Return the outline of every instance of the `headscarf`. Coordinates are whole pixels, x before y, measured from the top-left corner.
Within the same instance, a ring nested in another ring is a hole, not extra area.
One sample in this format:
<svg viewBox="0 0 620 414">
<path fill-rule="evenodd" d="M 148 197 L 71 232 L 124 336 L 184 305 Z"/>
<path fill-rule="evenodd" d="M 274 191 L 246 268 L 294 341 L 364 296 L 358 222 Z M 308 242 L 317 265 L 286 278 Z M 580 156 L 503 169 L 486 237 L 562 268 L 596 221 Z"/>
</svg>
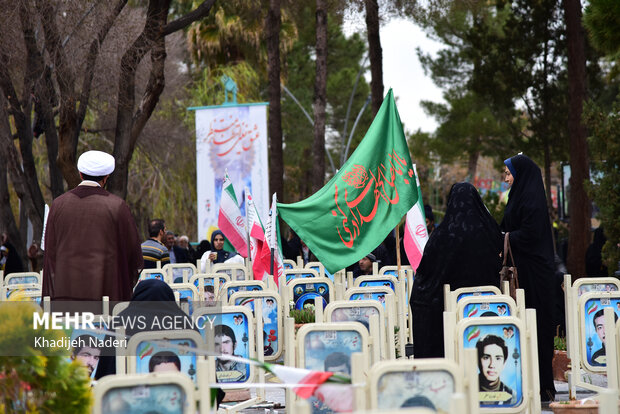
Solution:
<svg viewBox="0 0 620 414">
<path fill-rule="evenodd" d="M 498 225 L 484 204 L 477 190 L 471 183 L 455 183 L 450 190 L 445 216 L 441 223 L 432 233 L 425 247 L 421 262 L 414 280 L 414 289 L 411 300 L 414 303 L 425 305 L 431 304 L 437 307 L 443 308 L 443 284 L 449 283 L 452 290 L 462 287 L 488 285 L 498 286 L 501 263 L 499 256 L 502 248 L 502 236 Z"/>
<path fill-rule="evenodd" d="M 223 263 L 230 258 L 236 255 L 236 252 L 230 252 L 223 249 L 217 250 L 216 251 L 214 242 L 215 238 L 218 234 L 222 236 L 226 241 L 226 238 L 221 230 L 214 230 L 211 236 L 211 252 L 217 254 L 216 260 L 212 263 Z"/>
<path fill-rule="evenodd" d="M 149 279 L 139 282 L 135 289 L 129 306 L 118 315 L 122 318 L 135 317 L 144 317 L 146 329 L 127 329 L 126 333 L 129 335 L 142 331 L 160 330 L 155 324 L 155 329 L 151 329 L 154 320 L 158 317 L 161 326 L 161 318 L 166 317 L 179 317 L 184 318 L 184 324 L 186 329 L 192 329 L 191 319 L 180 309 L 175 300 L 174 293 L 168 284 L 162 281 L 154 279 Z"/>
<path fill-rule="evenodd" d="M 518 209 L 524 208 L 529 211 L 534 211 L 542 206 L 546 209 L 547 204 L 544 186 L 540 169 L 535 162 L 525 155 L 520 154 L 509 159 L 504 162 L 507 166 L 512 165 L 514 172 L 511 170 L 514 180 L 511 188 L 509 194 L 508 202 L 505 209 L 504 218 L 502 222 L 502 229 L 505 231 L 512 231 L 517 229 L 521 221 L 519 214 Z"/>
<path fill-rule="evenodd" d="M 216 250 L 214 243 L 215 238 L 217 235 L 221 235 L 224 239 L 226 239 L 222 231 L 220 230 L 216 230 L 212 232 L 211 239 L 211 248 L 212 252 L 216 252 L 220 250 Z M 222 250 L 224 249 L 219 249 Z"/>
</svg>

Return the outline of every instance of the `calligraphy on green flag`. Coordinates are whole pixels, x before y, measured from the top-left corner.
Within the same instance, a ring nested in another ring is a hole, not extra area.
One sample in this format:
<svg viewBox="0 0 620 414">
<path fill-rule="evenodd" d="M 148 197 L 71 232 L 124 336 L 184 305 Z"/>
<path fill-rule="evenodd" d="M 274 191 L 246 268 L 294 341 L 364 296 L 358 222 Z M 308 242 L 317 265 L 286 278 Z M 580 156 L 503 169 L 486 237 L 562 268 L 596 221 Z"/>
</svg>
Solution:
<svg viewBox="0 0 620 414">
<path fill-rule="evenodd" d="M 401 121 L 390 89 L 380 109 L 359 146 L 335 176 L 322 188 L 307 199 L 291 204 L 278 203 L 278 211 L 281 216 L 308 246 L 329 272 L 333 273 L 357 261 L 379 245 L 407 212 L 417 202 L 418 194 L 415 176 Z"/>
</svg>

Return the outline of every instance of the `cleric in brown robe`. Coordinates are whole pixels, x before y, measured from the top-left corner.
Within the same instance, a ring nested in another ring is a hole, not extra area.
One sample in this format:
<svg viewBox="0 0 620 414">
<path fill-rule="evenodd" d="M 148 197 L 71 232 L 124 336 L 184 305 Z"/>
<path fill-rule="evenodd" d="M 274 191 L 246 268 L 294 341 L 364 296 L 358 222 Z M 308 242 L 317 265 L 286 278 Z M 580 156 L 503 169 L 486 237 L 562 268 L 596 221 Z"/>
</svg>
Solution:
<svg viewBox="0 0 620 414">
<path fill-rule="evenodd" d="M 111 301 L 127 301 L 131 299 L 133 289 L 143 264 L 140 240 L 134 219 L 127 204 L 121 198 L 106 191 L 103 187 L 115 167 L 115 160 L 111 155 L 100 151 L 87 151 L 79 157 L 77 165 L 82 181 L 77 187 L 55 199 L 50 209 L 45 232 L 45 248 L 42 295 L 50 296 L 51 300 L 81 300 L 100 301 L 104 295 L 109 297 Z"/>
</svg>

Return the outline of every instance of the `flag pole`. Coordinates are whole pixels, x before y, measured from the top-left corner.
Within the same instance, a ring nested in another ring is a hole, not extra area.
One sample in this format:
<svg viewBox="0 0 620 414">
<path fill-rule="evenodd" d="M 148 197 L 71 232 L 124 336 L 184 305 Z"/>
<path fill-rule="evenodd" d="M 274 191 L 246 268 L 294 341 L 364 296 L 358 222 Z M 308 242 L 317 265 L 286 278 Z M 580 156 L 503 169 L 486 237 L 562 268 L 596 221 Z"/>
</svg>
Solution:
<svg viewBox="0 0 620 414">
<path fill-rule="evenodd" d="M 270 210 L 270 215 L 271 219 L 270 226 L 270 251 L 271 255 L 270 264 L 270 274 L 275 277 L 274 272 L 275 248 L 275 242 L 277 239 L 275 233 L 277 230 L 276 219 L 277 221 L 276 198 L 276 193 L 274 193 L 272 197 L 272 206 Z"/>
<path fill-rule="evenodd" d="M 401 266 L 401 260 L 400 239 L 400 231 L 399 233 L 400 221 L 399 224 L 395 227 L 396 235 L 396 249 L 397 269 L 397 275 L 400 276 Z"/>
<path fill-rule="evenodd" d="M 401 225 L 403 221 L 403 219 L 401 219 L 395 229 L 396 231 L 396 247 L 397 269 L 397 275 L 400 276 L 401 266 L 401 259 L 400 238 L 400 232 L 399 230 Z M 403 216 L 403 218 L 407 218 L 407 213 Z"/>
</svg>

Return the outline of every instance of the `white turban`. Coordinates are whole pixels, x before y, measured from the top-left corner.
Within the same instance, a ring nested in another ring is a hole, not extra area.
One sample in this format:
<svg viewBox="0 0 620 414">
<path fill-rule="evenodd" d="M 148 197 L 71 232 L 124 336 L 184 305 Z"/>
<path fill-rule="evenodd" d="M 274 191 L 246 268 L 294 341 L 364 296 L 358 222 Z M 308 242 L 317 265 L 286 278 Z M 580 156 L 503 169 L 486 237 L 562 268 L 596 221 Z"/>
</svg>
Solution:
<svg viewBox="0 0 620 414">
<path fill-rule="evenodd" d="M 79 158 L 77 164 L 77 168 L 82 173 L 94 177 L 102 177 L 110 174 L 114 171 L 115 165 L 115 160 L 113 156 L 107 153 L 100 151 L 91 150 L 83 153 Z"/>
</svg>

